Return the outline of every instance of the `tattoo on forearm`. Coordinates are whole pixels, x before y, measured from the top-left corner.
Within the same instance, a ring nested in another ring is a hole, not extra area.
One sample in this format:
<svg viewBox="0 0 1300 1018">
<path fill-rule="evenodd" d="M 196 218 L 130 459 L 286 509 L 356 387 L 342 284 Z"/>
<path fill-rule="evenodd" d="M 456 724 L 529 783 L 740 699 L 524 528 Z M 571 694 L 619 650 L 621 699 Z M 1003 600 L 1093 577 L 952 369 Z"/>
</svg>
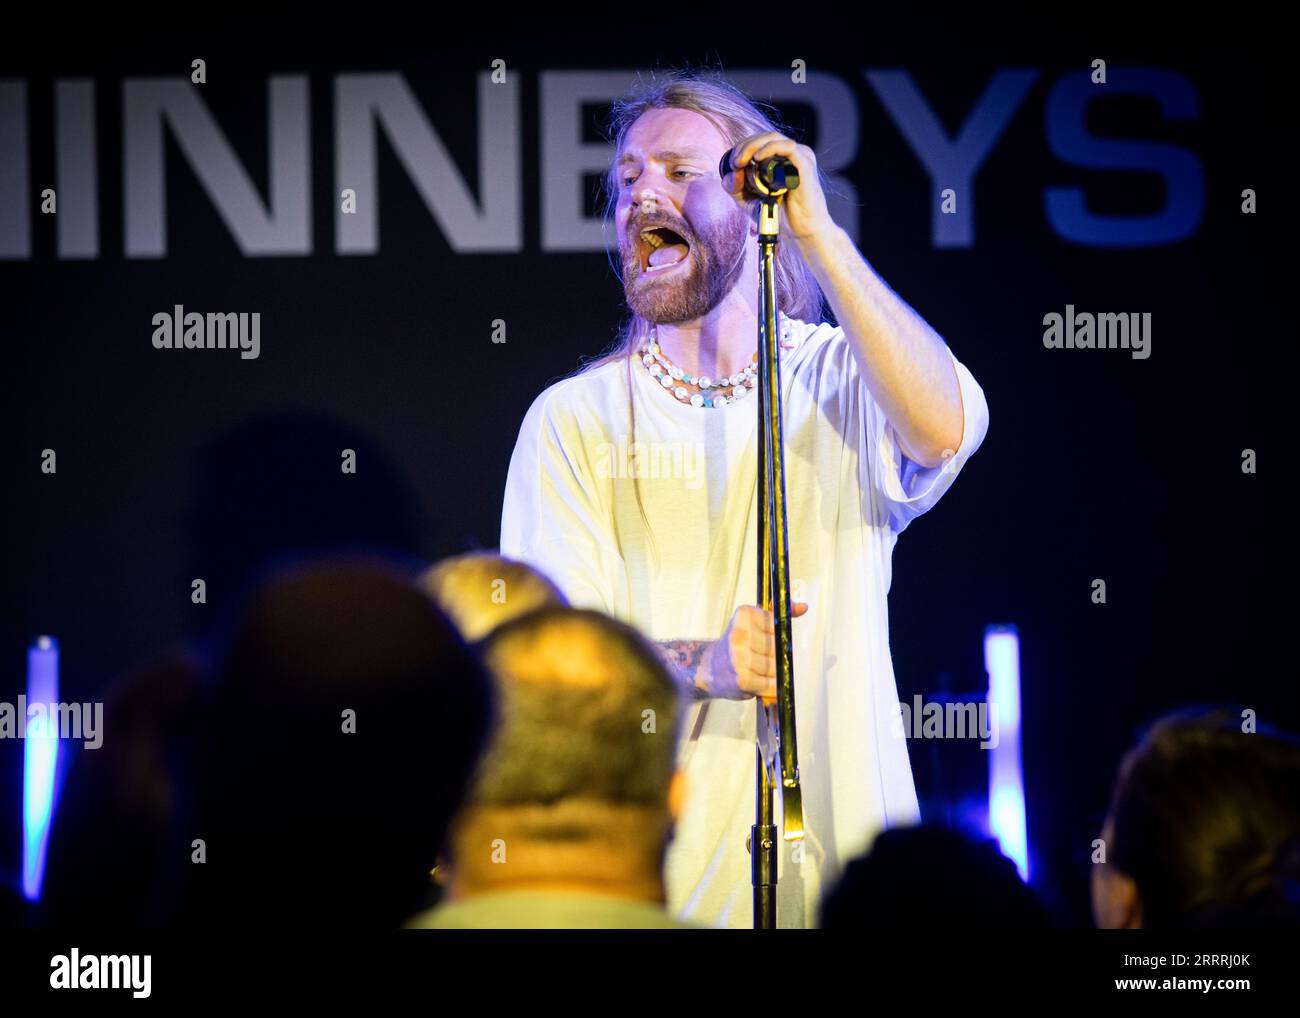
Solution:
<svg viewBox="0 0 1300 1018">
<path fill-rule="evenodd" d="M 680 687 L 690 696 L 696 699 L 704 698 L 706 694 L 694 684 L 694 675 L 705 653 L 713 641 L 690 639 L 678 639 L 655 642 L 661 657 L 678 679 Z"/>
</svg>

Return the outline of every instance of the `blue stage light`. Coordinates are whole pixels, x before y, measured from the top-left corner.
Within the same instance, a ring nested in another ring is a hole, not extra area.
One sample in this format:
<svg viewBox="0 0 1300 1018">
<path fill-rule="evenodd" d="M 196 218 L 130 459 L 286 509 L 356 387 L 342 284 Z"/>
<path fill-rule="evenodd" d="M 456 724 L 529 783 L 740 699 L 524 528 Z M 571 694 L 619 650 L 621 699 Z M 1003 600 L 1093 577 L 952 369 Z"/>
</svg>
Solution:
<svg viewBox="0 0 1300 1018">
<path fill-rule="evenodd" d="M 990 626 L 985 629 L 984 646 L 985 665 L 989 678 L 990 722 L 998 727 L 998 743 L 990 749 L 989 786 L 989 825 L 1004 854 L 1016 864 L 1022 880 L 1029 881 L 1029 860 L 1021 750 L 1021 721 L 1019 643 L 1017 630 L 1012 626 Z"/>
<path fill-rule="evenodd" d="M 50 828 L 53 815 L 59 746 L 58 715 L 48 713 L 26 725 L 24 750 L 23 827 L 23 893 L 28 900 L 34 901 L 39 898 L 43 881 Z M 58 643 L 53 637 L 40 636 L 29 647 L 26 705 L 38 703 L 48 706 L 58 703 Z"/>
</svg>

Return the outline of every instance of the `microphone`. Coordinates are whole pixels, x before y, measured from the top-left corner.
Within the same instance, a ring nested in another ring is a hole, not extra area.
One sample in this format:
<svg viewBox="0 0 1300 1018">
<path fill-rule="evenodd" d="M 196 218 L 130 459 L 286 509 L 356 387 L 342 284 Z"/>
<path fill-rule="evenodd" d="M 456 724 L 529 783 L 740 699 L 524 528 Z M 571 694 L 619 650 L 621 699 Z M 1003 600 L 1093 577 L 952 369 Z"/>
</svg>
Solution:
<svg viewBox="0 0 1300 1018">
<path fill-rule="evenodd" d="M 751 161 L 744 166 L 746 196 L 756 198 L 783 195 L 786 191 L 797 189 L 799 185 L 799 173 L 793 161 L 784 156 L 773 156 L 759 162 Z M 735 151 L 734 147 L 724 154 L 719 165 L 720 177 L 725 180 L 735 173 L 736 169 L 731 163 Z"/>
</svg>

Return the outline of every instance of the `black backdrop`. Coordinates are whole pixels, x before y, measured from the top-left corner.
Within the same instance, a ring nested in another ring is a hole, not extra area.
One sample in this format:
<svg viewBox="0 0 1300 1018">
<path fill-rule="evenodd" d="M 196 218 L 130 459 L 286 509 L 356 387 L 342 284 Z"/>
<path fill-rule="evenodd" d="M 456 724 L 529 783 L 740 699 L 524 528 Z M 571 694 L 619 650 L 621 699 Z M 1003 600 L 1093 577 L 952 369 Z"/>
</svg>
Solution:
<svg viewBox="0 0 1300 1018">
<path fill-rule="evenodd" d="M 31 257 L 0 261 L 5 511 L 0 700 L 22 692 L 26 645 L 39 632 L 62 641 L 63 699 L 88 699 L 131 663 L 205 632 L 268 553 L 350 542 L 394 548 L 425 560 L 497 542 L 501 489 L 520 419 L 535 394 L 612 340 L 622 302 L 605 253 L 543 251 L 539 204 L 539 74 L 556 69 L 646 70 L 684 64 L 783 70 L 796 57 L 848 84 L 861 139 L 848 175 L 858 190 L 857 231 L 865 257 L 944 336 L 984 388 L 992 412 L 989 435 L 945 500 L 904 534 L 895 555 L 890 632 L 901 697 L 982 688 L 982 627 L 996 621 L 1020 626 L 1024 685 L 1024 762 L 1036 880 L 1060 895 L 1073 921 L 1086 922 L 1085 865 L 1119 755 L 1144 720 L 1189 701 L 1230 701 L 1295 726 L 1295 667 L 1283 656 L 1279 479 L 1286 465 L 1280 418 L 1294 382 L 1281 357 L 1295 334 L 1277 252 L 1283 239 L 1281 68 L 1261 53 L 1126 31 L 983 41 L 943 22 L 805 24 L 773 45 L 748 45 L 745 32 L 648 14 L 640 21 L 560 26 L 513 22 L 488 30 L 340 41 L 346 30 L 268 37 L 199 35 L 119 49 L 6 49 L 0 77 L 27 81 L 31 194 L 54 180 L 53 81 L 87 77 L 96 83 L 100 257 L 59 259 L 52 220 L 33 211 Z M 123 256 L 122 79 L 158 75 L 185 77 L 195 55 L 209 62 L 203 97 L 262 196 L 267 190 L 267 77 L 310 76 L 313 252 L 305 256 L 245 257 L 171 139 L 167 141 L 168 257 L 138 260 Z M 333 82 L 337 73 L 392 72 L 403 75 L 473 191 L 480 174 L 476 76 L 500 57 L 521 84 L 522 249 L 509 253 L 456 253 L 391 149 L 378 145 L 379 253 L 345 256 L 334 253 Z M 1046 143 L 1045 99 L 1056 80 L 1102 56 L 1113 66 L 1165 67 L 1193 83 L 1201 108 L 1191 122 L 1167 122 L 1152 99 L 1107 100 L 1088 112 L 1092 134 L 1163 142 L 1192 151 L 1205 176 L 1205 209 L 1192 236 L 1175 244 L 1122 249 L 1073 244 L 1052 231 L 1043 207 L 1046 187 L 1083 185 L 1093 207 L 1127 215 L 1152 211 L 1164 201 L 1158 176 L 1067 166 Z M 1035 68 L 1040 74 L 978 174 L 974 244 L 960 249 L 932 245 L 928 176 L 864 78 L 866 69 L 906 69 L 952 133 L 998 68 Z M 261 356 L 153 350 L 151 315 L 174 306 L 262 313 Z M 1080 310 L 1151 312 L 1153 355 L 1044 349 L 1042 316 L 1070 303 Z M 18 869 L 20 743 L 0 744 L 6 777 L 0 797 L 0 868 L 12 880 Z M 912 743 L 919 787 L 932 816 L 941 815 L 961 781 L 929 745 Z M 780 107 L 795 132 L 816 149 L 833 143 L 838 129 L 791 102 Z M 599 106 L 584 109 L 585 141 L 598 141 Z M 358 475 L 339 473 L 342 447 L 359 450 Z M 207 579 L 209 604 L 191 604 L 190 579 Z M 1256 188 L 1261 212 L 1243 215 L 1240 194 Z M 40 473 L 44 448 L 58 451 L 58 474 Z M 1106 579 L 1108 603 L 1090 602 L 1092 579 Z M 1242 474 L 1244 448 L 1257 450 L 1259 473 Z M 492 320 L 507 322 L 507 343 L 490 342 Z M 957 768 L 981 764 L 976 750 L 958 758 Z"/>
</svg>

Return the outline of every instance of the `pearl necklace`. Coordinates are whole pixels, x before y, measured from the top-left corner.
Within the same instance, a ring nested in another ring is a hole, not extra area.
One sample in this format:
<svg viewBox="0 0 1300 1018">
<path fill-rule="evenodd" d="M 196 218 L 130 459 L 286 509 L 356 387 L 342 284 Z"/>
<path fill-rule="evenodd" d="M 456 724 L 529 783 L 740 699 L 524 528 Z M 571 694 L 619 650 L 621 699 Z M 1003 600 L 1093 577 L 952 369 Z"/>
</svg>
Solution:
<svg viewBox="0 0 1300 1018">
<path fill-rule="evenodd" d="M 753 354 L 750 362 L 738 373 L 715 380 L 708 376 L 693 376 L 672 363 L 662 352 L 657 340 L 657 326 L 651 328 L 646 344 L 640 350 L 641 359 L 649 374 L 680 401 L 696 407 L 722 407 L 743 397 L 756 386 L 758 353 Z M 781 312 L 781 348 L 790 349 L 794 345 L 789 341 L 790 319 Z M 684 385 L 696 385 L 700 391 L 692 393 Z"/>
</svg>

